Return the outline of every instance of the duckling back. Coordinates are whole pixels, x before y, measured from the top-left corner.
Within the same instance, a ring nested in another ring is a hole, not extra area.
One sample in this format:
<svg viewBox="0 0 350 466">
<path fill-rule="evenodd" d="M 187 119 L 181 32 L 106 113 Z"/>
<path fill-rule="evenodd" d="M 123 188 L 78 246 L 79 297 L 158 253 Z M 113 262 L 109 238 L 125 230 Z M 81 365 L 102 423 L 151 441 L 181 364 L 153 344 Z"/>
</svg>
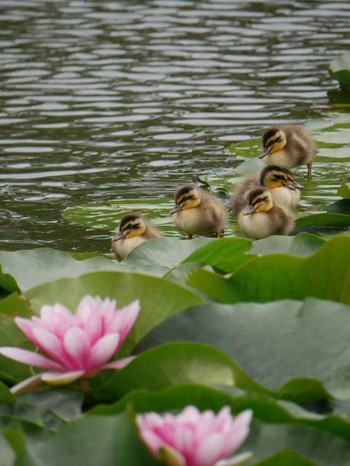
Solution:
<svg viewBox="0 0 350 466">
<path fill-rule="evenodd" d="M 246 177 L 229 198 L 228 203 L 229 211 L 237 215 L 246 207 L 247 203 L 247 196 L 249 191 L 254 188 L 260 186 L 260 176 L 253 174 L 247 177 Z"/>
</svg>

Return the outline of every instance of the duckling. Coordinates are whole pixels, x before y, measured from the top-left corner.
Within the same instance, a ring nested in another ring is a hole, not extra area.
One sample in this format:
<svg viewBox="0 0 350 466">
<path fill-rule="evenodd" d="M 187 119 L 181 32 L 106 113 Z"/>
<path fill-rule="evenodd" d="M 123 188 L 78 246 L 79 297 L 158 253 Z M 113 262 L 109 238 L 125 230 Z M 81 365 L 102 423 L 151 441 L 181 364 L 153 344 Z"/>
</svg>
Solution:
<svg viewBox="0 0 350 466">
<path fill-rule="evenodd" d="M 290 208 L 296 207 L 300 199 L 300 191 L 304 187 L 295 181 L 293 175 L 289 170 L 273 165 L 268 165 L 261 171 L 260 175 L 252 175 L 244 180 L 238 188 L 232 195 L 229 200 L 229 209 L 232 213 L 237 214 L 244 209 L 247 203 L 247 195 L 251 189 L 262 186 L 269 190 L 270 190 L 274 203 L 280 205 Z"/>
<path fill-rule="evenodd" d="M 161 234 L 155 227 L 140 214 L 136 213 L 134 214 L 130 214 L 123 217 L 120 222 L 118 234 L 112 238 L 112 248 L 116 258 L 120 260 L 124 259 L 130 252 L 132 250 L 139 245 L 149 239 L 159 237 Z"/>
<path fill-rule="evenodd" d="M 308 179 L 312 179 L 312 159 L 317 152 L 317 146 L 311 137 L 300 127 L 292 125 L 284 125 L 271 128 L 264 132 L 262 139 L 263 148 L 259 156 L 261 158 L 267 157 L 268 164 L 275 164 L 281 167 L 289 169 L 299 165 L 307 164 L 308 173 Z"/>
<path fill-rule="evenodd" d="M 224 229 L 227 219 L 227 212 L 224 206 L 217 197 L 192 185 L 185 185 L 178 189 L 175 195 L 175 200 L 176 206 L 172 209 L 170 213 L 177 227 L 187 233 L 188 239 L 192 239 L 193 235 L 201 235 L 206 236 L 215 234 L 216 238 L 220 238 L 220 232 Z"/>
<path fill-rule="evenodd" d="M 263 187 L 252 189 L 248 194 L 248 205 L 245 209 L 241 211 L 238 217 L 238 223 L 243 233 L 248 237 L 254 239 L 261 239 L 273 235 L 286 235 L 294 228 L 294 216 L 288 209 L 273 204 L 271 192 Z"/>
</svg>

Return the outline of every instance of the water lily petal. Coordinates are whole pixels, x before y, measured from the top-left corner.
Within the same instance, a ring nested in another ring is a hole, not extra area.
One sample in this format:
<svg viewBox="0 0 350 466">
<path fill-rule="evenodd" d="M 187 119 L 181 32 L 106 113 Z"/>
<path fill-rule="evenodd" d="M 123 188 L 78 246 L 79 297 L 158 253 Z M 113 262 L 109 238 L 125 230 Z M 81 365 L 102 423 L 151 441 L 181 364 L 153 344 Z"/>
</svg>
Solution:
<svg viewBox="0 0 350 466">
<path fill-rule="evenodd" d="M 33 323 L 31 320 L 23 318 L 17 317 L 14 320 L 16 324 L 27 337 L 29 339 L 35 344 L 37 345 L 37 342 L 35 338 L 32 333 Z"/>
<path fill-rule="evenodd" d="M 102 302 L 101 298 L 98 297 L 94 298 L 90 295 L 86 295 L 80 302 L 78 305 L 76 313 L 76 317 L 82 322 L 87 323 L 92 315 L 98 310 Z"/>
<path fill-rule="evenodd" d="M 162 446 L 159 450 L 158 455 L 159 459 L 168 466 L 186 466 L 186 461 L 185 459 L 180 453 L 169 446 Z"/>
<path fill-rule="evenodd" d="M 228 448 L 224 450 L 225 452 L 225 456 L 227 456 L 240 447 L 248 435 L 253 413 L 251 410 L 246 410 L 235 416 L 230 432 L 227 433 L 227 442 Z"/>
<path fill-rule="evenodd" d="M 237 466 L 241 465 L 250 459 L 253 455 L 251 452 L 244 452 L 244 453 L 237 455 L 233 457 L 218 461 L 218 462 L 213 465 L 215 466 Z"/>
<path fill-rule="evenodd" d="M 0 354 L 9 358 L 28 365 L 48 369 L 60 369 L 62 366 L 51 360 L 35 352 L 15 347 L 0 347 Z"/>
<path fill-rule="evenodd" d="M 114 318 L 111 322 L 107 330 L 107 333 L 113 333 L 119 331 L 120 337 L 121 345 L 130 331 L 136 320 L 140 311 L 140 304 L 138 300 L 133 302 L 129 305 L 125 307 L 116 314 Z"/>
<path fill-rule="evenodd" d="M 224 435 L 220 432 L 215 432 L 205 437 L 199 445 L 198 443 L 196 457 L 198 465 L 205 466 L 210 466 L 214 464 L 218 459 L 222 458 L 222 452 L 225 440 Z"/>
<path fill-rule="evenodd" d="M 85 371 L 81 370 L 83 371 L 65 372 L 49 372 L 42 374 L 42 375 L 41 379 L 48 384 L 58 386 L 68 384 L 82 377 L 85 373 Z"/>
<path fill-rule="evenodd" d="M 108 361 L 115 353 L 118 347 L 119 339 L 119 334 L 114 333 L 106 335 L 98 340 L 92 347 L 90 352 L 89 369 L 97 368 Z"/>
<path fill-rule="evenodd" d="M 102 368 L 105 369 L 121 369 L 123 368 L 135 359 L 135 356 L 131 356 L 129 357 L 128 357 L 114 361 L 111 362 L 103 365 Z"/>
<path fill-rule="evenodd" d="M 50 357 L 58 362 L 65 367 L 70 367 L 71 363 L 65 354 L 63 350 L 62 342 L 57 336 L 50 332 L 42 328 L 34 327 L 32 331 L 34 336 L 37 341 L 37 345 L 43 352 L 47 353 Z"/>
<path fill-rule="evenodd" d="M 15 385 L 10 389 L 11 393 L 15 394 L 19 394 L 24 393 L 42 384 L 42 374 L 38 374 L 36 375 L 26 379 L 23 381 Z"/>
<path fill-rule="evenodd" d="M 73 363 L 73 367 L 75 370 L 82 369 L 86 370 L 88 367 L 88 363 L 90 351 L 90 342 L 87 335 L 81 328 L 77 327 L 73 327 L 67 331 L 65 335 L 63 340 L 64 344 L 64 348 L 68 355 L 70 356 Z"/>
</svg>

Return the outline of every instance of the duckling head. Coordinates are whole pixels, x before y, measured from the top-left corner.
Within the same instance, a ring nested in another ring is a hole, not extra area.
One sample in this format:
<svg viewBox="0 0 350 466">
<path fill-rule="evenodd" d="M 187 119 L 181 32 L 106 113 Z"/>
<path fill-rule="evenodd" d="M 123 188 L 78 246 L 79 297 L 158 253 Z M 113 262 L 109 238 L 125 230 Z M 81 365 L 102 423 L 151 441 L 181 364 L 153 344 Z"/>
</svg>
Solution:
<svg viewBox="0 0 350 466">
<path fill-rule="evenodd" d="M 201 202 L 199 190 L 195 186 L 189 185 L 185 185 L 177 190 L 175 197 L 175 207 L 171 210 L 170 215 L 180 211 L 197 207 Z"/>
<path fill-rule="evenodd" d="M 259 156 L 260 159 L 270 154 L 283 150 L 287 143 L 287 138 L 285 133 L 282 129 L 278 128 L 271 128 L 264 132 L 262 138 L 262 142 L 263 148 Z"/>
<path fill-rule="evenodd" d="M 293 190 L 297 189 L 300 190 L 304 189 L 304 186 L 295 181 L 295 180 L 292 174 L 289 170 L 285 169 L 284 169 L 287 179 L 287 183 L 286 187 Z"/>
<path fill-rule="evenodd" d="M 250 191 L 248 197 L 248 207 L 243 211 L 243 215 L 248 215 L 256 213 L 267 212 L 273 208 L 273 202 L 272 197 L 270 193 L 267 189 L 263 188 L 257 188 Z"/>
<path fill-rule="evenodd" d="M 260 178 L 260 184 L 268 189 L 272 189 L 280 187 L 284 187 L 288 188 L 292 190 L 299 189 L 303 189 L 303 186 L 296 182 L 291 172 L 284 168 L 279 167 L 275 165 L 268 165 L 261 171 Z"/>
<path fill-rule="evenodd" d="M 140 214 L 130 214 L 123 217 L 120 222 L 118 234 L 112 238 L 112 241 L 117 241 L 121 239 L 126 239 L 131 238 L 137 236 L 142 236 L 146 230 L 146 226 L 145 222 L 143 218 Z"/>
</svg>

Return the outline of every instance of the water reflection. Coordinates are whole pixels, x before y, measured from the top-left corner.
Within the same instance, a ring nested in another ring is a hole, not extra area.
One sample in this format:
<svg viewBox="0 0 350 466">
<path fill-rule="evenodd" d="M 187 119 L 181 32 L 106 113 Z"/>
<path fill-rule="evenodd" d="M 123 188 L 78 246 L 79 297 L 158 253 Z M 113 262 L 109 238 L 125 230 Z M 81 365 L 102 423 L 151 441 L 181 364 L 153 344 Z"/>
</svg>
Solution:
<svg viewBox="0 0 350 466">
<path fill-rule="evenodd" d="M 18 2 L 0 0 L 0 90 L 2 104 L 0 114 L 2 169 L 0 175 L 0 186 L 2 190 L 0 246 L 7 250 L 47 245 L 69 250 L 109 251 L 108 232 L 77 227 L 62 220 L 61 213 L 66 207 L 92 202 L 105 202 L 115 199 L 172 198 L 174 190 L 180 184 L 230 169 L 234 180 L 236 163 L 226 150 L 228 144 L 256 136 L 263 129 L 278 122 L 300 122 L 329 112 L 327 91 L 337 87 L 327 73 L 329 62 L 338 54 L 348 50 L 350 42 L 349 25 L 350 5 L 347 1 L 339 2 L 310 1 L 250 2 L 215 0 L 202 2 L 169 0 L 95 2 L 91 1 L 49 2 L 30 0 Z M 309 189 L 305 203 L 316 208 L 334 197 L 338 186 L 349 174 L 349 161 L 337 166 L 319 162 L 315 172 L 320 181 Z"/>
</svg>

